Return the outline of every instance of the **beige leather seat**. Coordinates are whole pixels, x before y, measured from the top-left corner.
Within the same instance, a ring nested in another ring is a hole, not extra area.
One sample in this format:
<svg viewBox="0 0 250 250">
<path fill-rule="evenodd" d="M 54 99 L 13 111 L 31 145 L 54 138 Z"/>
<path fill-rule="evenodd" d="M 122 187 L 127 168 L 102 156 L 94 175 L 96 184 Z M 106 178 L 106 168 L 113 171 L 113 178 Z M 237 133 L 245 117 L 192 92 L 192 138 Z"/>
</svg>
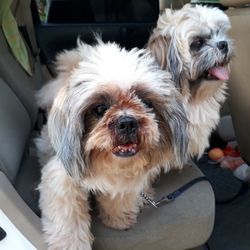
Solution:
<svg viewBox="0 0 250 250">
<path fill-rule="evenodd" d="M 230 18 L 232 24 L 232 28 L 230 32 L 230 36 L 234 39 L 236 50 L 236 54 L 232 64 L 231 70 L 231 74 L 229 84 L 229 101 L 231 113 L 236 135 L 236 138 L 239 144 L 241 155 L 249 165 L 250 163 L 250 0 L 221 0 L 222 4 L 229 7 L 234 6 L 234 8 L 229 8 L 226 12 Z"/>
</svg>

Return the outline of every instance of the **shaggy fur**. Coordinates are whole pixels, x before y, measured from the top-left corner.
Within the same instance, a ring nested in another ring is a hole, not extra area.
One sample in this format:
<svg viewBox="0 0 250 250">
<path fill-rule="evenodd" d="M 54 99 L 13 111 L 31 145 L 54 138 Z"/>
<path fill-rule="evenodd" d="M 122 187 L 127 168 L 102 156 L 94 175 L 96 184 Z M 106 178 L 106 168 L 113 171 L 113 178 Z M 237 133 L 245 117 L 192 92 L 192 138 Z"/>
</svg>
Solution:
<svg viewBox="0 0 250 250">
<path fill-rule="evenodd" d="M 148 48 L 154 56 L 162 68 L 170 72 L 176 87 L 180 92 L 185 105 L 189 123 L 189 142 L 188 151 L 191 156 L 196 156 L 200 157 L 204 151 L 209 145 L 209 136 L 218 123 L 220 108 L 225 99 L 226 81 L 228 78 L 228 65 L 233 53 L 232 41 L 227 37 L 226 33 L 230 27 L 230 23 L 228 18 L 221 10 L 198 5 L 194 6 L 189 5 L 185 5 L 182 9 L 174 11 L 167 8 L 158 19 L 157 26 L 153 31 L 148 43 Z"/>
<path fill-rule="evenodd" d="M 153 57 L 144 51 L 135 49 L 128 51 L 113 43 L 104 44 L 100 40 L 97 45 L 92 47 L 85 44 L 79 43 L 78 48 L 72 51 L 64 52 L 65 60 L 69 54 L 75 55 L 74 60 L 68 61 L 63 60 L 59 66 L 63 70 L 54 82 L 61 82 L 61 88 L 57 94 L 49 113 L 48 123 L 43 129 L 41 136 L 37 141 L 41 164 L 45 164 L 42 170 L 42 178 L 39 187 L 43 229 L 46 241 L 50 249 L 91 249 L 93 237 L 90 231 L 90 220 L 88 198 L 90 192 L 95 195 L 101 220 L 106 226 L 121 230 L 129 228 L 135 224 L 138 212 L 143 203 L 139 193 L 150 189 L 152 181 L 159 173 L 162 167 L 167 171 L 173 166 L 181 168 L 186 156 L 187 140 L 186 128 L 187 124 L 186 116 L 178 94 L 167 72 L 160 70 Z"/>
<path fill-rule="evenodd" d="M 70 77 L 71 71 L 74 70 L 78 63 L 85 58 L 88 54 L 88 53 L 90 46 L 86 44 L 82 45 L 79 39 L 77 42 L 78 43 L 78 47 L 74 49 L 70 50 L 67 50 L 63 51 L 56 56 L 55 63 L 55 69 L 57 73 L 57 77 L 51 80 L 36 93 L 36 99 L 39 107 L 40 107 L 45 110 L 49 111 L 53 103 L 55 97 L 59 90 L 60 89 L 67 78 Z"/>
</svg>

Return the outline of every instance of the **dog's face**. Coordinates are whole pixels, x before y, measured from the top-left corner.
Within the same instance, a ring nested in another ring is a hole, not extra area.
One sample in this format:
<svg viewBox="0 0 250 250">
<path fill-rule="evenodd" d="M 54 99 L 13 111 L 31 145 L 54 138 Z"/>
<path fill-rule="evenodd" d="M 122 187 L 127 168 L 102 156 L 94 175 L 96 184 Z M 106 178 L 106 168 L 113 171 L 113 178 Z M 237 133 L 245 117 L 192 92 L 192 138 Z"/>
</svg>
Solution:
<svg viewBox="0 0 250 250">
<path fill-rule="evenodd" d="M 184 88 L 182 84 L 187 80 L 189 84 L 190 91 L 192 92 L 192 88 L 205 81 L 224 81 L 228 80 L 228 64 L 233 54 L 233 49 L 232 42 L 228 37 L 226 33 L 230 27 L 230 23 L 228 17 L 220 10 L 216 8 L 211 8 L 197 5 L 193 7 L 190 5 L 186 5 L 181 10 L 173 11 L 166 9 L 164 13 L 160 16 L 156 27 L 150 38 L 148 45 L 153 54 L 163 69 L 169 70 L 172 74 L 177 87 Z"/>
<path fill-rule="evenodd" d="M 149 168 L 168 163 L 171 159 L 180 165 L 184 161 L 187 143 L 186 132 L 186 119 L 184 111 L 167 73 L 159 69 L 152 58 L 141 51 L 133 50 L 129 52 L 122 50 L 115 44 L 106 44 L 101 43 L 90 49 L 85 59 L 80 62 L 69 78 L 65 79 L 66 83 L 57 95 L 48 118 L 48 129 L 51 142 L 59 158 L 69 173 L 74 177 L 81 176 L 85 173 L 97 174 L 101 171 L 115 172 L 115 169 L 105 169 L 105 166 L 115 168 L 129 168 L 134 162 L 138 162 L 140 167 Z"/>
</svg>

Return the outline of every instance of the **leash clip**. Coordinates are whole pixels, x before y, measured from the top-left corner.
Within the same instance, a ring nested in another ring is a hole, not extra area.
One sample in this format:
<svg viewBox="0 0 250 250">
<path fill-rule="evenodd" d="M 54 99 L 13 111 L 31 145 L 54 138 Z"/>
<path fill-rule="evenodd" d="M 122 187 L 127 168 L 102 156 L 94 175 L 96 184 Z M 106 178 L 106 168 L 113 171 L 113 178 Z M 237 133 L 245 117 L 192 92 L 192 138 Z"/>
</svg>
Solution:
<svg viewBox="0 0 250 250">
<path fill-rule="evenodd" d="M 161 206 L 166 203 L 170 203 L 170 202 L 174 201 L 175 197 L 173 196 L 169 196 L 171 195 L 163 197 L 160 200 L 156 201 L 152 200 L 149 196 L 142 192 L 140 194 L 142 198 L 144 198 L 149 204 L 155 208 L 159 208 Z"/>
<path fill-rule="evenodd" d="M 156 202 L 153 200 L 147 195 L 143 192 L 140 192 L 140 196 L 146 200 L 149 204 L 155 208 L 158 208 L 158 206 L 157 202 Z"/>
</svg>

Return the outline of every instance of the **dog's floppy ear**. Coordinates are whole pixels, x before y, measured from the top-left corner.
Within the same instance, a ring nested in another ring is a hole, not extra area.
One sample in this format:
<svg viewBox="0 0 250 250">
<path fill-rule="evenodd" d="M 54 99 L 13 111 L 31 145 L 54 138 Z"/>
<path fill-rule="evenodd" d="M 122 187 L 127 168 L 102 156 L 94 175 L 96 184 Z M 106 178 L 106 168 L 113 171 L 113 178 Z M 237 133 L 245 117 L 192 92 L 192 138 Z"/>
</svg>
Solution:
<svg viewBox="0 0 250 250">
<path fill-rule="evenodd" d="M 167 57 L 168 49 L 170 41 L 170 38 L 168 38 L 165 36 L 160 35 L 156 35 L 152 34 L 148 42 L 148 48 L 162 69 L 166 69 L 167 65 Z"/>
<path fill-rule="evenodd" d="M 176 168 L 180 168 L 181 169 L 186 161 L 188 156 L 187 152 L 188 144 L 188 121 L 185 110 L 180 100 L 177 98 L 178 99 L 173 99 L 172 98 L 171 103 L 167 102 L 163 105 L 161 107 L 160 113 L 161 113 L 163 120 L 167 123 L 165 124 L 169 124 L 169 128 L 171 133 L 171 144 L 173 152 L 173 163 Z"/>
<path fill-rule="evenodd" d="M 183 64 L 177 47 L 176 46 L 175 38 L 173 37 L 172 37 L 170 42 L 168 51 L 167 56 L 168 65 L 167 66 L 167 70 L 171 73 L 172 77 L 172 79 L 176 85 L 177 88 L 180 88 L 181 82 L 181 74 L 183 66 Z"/>
<path fill-rule="evenodd" d="M 168 121 L 172 135 L 173 147 L 173 152 L 174 158 L 173 160 L 176 167 L 178 167 L 182 168 L 183 164 L 186 162 L 188 155 L 187 156 L 188 142 L 188 121 L 186 115 L 186 113 L 182 104 L 177 100 L 178 101 L 174 101 L 173 106 L 174 108 L 168 114 Z"/>
<path fill-rule="evenodd" d="M 152 34 L 149 40 L 148 44 L 148 48 L 159 64 L 161 68 L 161 69 L 166 70 L 170 72 L 172 76 L 172 79 L 175 83 L 178 88 L 180 87 L 180 80 L 182 68 L 182 63 L 178 50 L 174 41 L 174 37 L 171 37 L 166 35 L 164 36 L 160 34 L 159 35 L 153 34 Z"/>
<path fill-rule="evenodd" d="M 84 173 L 86 166 L 82 150 L 82 138 L 84 134 L 84 127 L 82 113 L 77 110 L 78 107 L 72 103 L 72 96 L 70 99 L 68 92 L 69 92 L 67 86 L 66 86 L 61 89 L 56 98 L 48 117 L 48 130 L 50 141 L 55 151 L 57 156 L 60 160 L 69 174 L 76 179 L 78 179 L 82 177 Z"/>
</svg>

